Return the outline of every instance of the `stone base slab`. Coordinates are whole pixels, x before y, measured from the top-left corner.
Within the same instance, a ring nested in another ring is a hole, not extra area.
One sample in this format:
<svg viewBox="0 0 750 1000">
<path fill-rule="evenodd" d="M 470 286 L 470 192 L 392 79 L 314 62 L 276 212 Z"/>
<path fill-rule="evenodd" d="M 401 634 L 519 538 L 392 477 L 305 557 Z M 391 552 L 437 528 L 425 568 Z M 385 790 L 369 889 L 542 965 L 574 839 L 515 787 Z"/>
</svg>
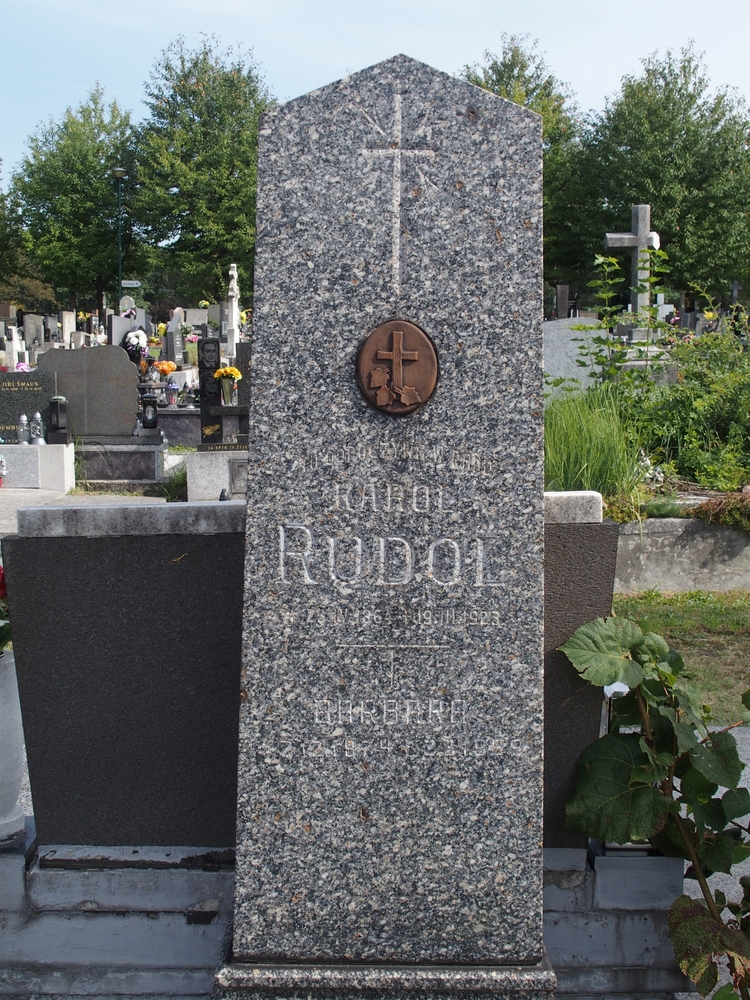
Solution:
<svg viewBox="0 0 750 1000">
<path fill-rule="evenodd" d="M 7 472 L 3 484 L 4 488 L 14 489 L 40 489 L 67 492 L 75 486 L 74 449 L 73 444 L 49 444 L 41 446 L 10 444 L 1 444 L 0 452 L 6 460 Z"/>
<path fill-rule="evenodd" d="M 363 995 L 374 1000 L 389 1000 L 401 996 L 426 998 L 451 996 L 470 1000 L 481 997 L 522 997 L 528 1000 L 547 1000 L 553 996 L 557 983 L 551 964 L 545 954 L 541 962 L 533 966 L 345 965 L 254 964 L 237 963 L 227 965 L 218 972 L 215 983 L 219 995 L 226 1000 L 257 1000 L 263 996 L 280 1000 L 301 1000 L 314 997 L 318 1000 Z"/>
</svg>

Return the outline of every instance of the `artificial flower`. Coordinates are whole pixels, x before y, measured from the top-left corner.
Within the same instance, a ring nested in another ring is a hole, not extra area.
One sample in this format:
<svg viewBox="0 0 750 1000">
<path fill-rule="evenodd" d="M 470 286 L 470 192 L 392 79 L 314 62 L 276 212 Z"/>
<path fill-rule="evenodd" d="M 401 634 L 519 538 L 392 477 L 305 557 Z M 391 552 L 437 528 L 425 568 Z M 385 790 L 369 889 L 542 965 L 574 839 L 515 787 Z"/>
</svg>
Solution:
<svg viewBox="0 0 750 1000">
<path fill-rule="evenodd" d="M 236 367 L 230 366 L 217 369 L 214 374 L 214 379 L 222 379 L 220 378 L 232 379 L 238 381 L 242 379 L 242 374 Z"/>
</svg>

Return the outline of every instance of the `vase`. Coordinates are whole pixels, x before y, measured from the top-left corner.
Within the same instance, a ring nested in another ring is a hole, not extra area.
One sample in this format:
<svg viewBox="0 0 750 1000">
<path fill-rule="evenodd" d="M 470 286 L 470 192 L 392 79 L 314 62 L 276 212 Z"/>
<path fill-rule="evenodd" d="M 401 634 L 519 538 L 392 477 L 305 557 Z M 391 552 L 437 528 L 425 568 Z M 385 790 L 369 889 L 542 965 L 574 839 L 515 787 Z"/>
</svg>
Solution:
<svg viewBox="0 0 750 1000">
<path fill-rule="evenodd" d="M 222 405 L 227 406 L 231 406 L 232 404 L 234 385 L 233 379 L 229 378 L 222 378 L 220 381 L 221 387 Z"/>
</svg>

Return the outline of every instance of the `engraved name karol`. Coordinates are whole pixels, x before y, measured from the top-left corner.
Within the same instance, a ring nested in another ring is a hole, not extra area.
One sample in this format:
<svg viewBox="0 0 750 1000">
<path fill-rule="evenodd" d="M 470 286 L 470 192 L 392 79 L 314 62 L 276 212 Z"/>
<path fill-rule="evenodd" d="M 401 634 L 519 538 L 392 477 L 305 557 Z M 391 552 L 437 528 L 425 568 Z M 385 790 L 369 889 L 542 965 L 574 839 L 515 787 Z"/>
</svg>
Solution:
<svg viewBox="0 0 750 1000">
<path fill-rule="evenodd" d="M 445 488 L 441 485 L 433 486 L 424 484 L 406 485 L 393 483 L 369 482 L 371 483 L 342 485 L 337 483 L 332 485 L 330 509 L 357 512 L 413 513 L 424 514 L 434 511 L 443 512 L 446 508 Z"/>
<path fill-rule="evenodd" d="M 463 541 L 444 536 L 428 542 L 409 539 L 402 536 L 375 536 L 365 539 L 359 537 L 339 538 L 316 534 L 306 525 L 294 522 L 278 526 L 278 570 L 282 583 L 312 585 L 329 581 L 348 584 L 369 582 L 381 586 L 405 586 L 416 580 L 425 579 L 443 588 L 464 584 L 480 587 L 502 586 L 504 582 L 496 578 L 503 544 L 502 539 L 474 537 Z"/>
<path fill-rule="evenodd" d="M 447 700 L 434 698 L 402 697 L 385 697 L 359 700 L 337 698 L 316 700 L 313 704 L 314 723 L 318 725 L 333 726 L 349 725 L 384 726 L 410 725 L 439 727 L 465 724 L 465 703 L 458 699 Z"/>
</svg>

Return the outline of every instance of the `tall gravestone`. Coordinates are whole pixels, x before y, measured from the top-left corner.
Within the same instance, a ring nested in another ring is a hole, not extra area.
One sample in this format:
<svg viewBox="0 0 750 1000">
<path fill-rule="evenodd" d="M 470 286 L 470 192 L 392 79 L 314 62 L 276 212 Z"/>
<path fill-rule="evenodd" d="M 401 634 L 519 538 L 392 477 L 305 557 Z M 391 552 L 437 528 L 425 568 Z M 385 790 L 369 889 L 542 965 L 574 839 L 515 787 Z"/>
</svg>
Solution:
<svg viewBox="0 0 750 1000">
<path fill-rule="evenodd" d="M 270 111 L 261 122 L 255 281 L 235 913 L 232 961 L 216 980 L 225 997 L 268 997 L 549 996 L 556 986 L 542 940 L 542 574 L 543 508 L 542 418 L 541 121 L 535 114 L 402 55 Z"/>
</svg>

